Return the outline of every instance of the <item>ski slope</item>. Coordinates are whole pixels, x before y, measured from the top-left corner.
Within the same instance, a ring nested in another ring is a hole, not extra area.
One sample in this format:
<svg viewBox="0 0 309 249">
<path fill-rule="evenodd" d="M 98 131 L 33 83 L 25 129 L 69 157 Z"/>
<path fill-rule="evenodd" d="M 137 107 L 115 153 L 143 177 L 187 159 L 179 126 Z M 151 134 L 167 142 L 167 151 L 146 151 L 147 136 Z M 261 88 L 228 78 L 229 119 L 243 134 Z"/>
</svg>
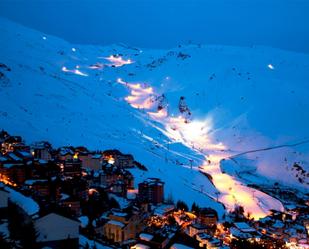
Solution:
<svg viewBox="0 0 309 249">
<path fill-rule="evenodd" d="M 0 79 L 1 108 L 0 113 L 0 126 L 11 133 L 23 135 L 29 143 L 36 140 L 50 140 L 54 146 L 69 145 L 84 145 L 91 149 L 105 149 L 116 148 L 126 153 L 132 153 L 137 160 L 146 165 L 149 171 L 132 170 L 136 178 L 136 184 L 147 177 L 158 177 L 165 181 L 165 197 L 172 195 L 174 200 L 182 199 L 191 205 L 194 201 L 200 205 L 216 208 L 220 216 L 224 213 L 224 206 L 231 210 L 236 204 L 241 205 L 257 219 L 267 215 L 270 209 L 282 210 L 283 206 L 279 201 L 259 191 L 247 187 L 245 183 L 257 179 L 263 183 L 272 184 L 276 182 L 296 188 L 300 191 L 308 191 L 308 178 L 304 177 L 302 183 L 291 167 L 296 162 L 308 171 L 308 132 L 309 114 L 308 101 L 309 55 L 262 47 L 248 48 L 217 46 L 193 45 L 167 50 L 144 50 L 120 44 L 106 47 L 73 45 L 61 39 L 28 29 L 0 18 L 0 63 L 5 64 L 0 70 L 3 74 Z M 211 174 L 213 183 L 200 172 Z M 248 170 L 254 179 L 247 175 Z M 287 177 L 282 177 L 283 172 Z"/>
</svg>

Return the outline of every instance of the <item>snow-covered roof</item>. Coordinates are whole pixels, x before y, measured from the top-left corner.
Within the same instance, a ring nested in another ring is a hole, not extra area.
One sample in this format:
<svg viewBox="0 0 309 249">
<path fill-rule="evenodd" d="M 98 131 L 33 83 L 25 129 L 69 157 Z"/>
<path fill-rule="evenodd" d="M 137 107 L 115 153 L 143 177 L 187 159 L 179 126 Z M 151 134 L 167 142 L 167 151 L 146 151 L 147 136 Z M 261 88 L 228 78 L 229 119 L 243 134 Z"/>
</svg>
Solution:
<svg viewBox="0 0 309 249">
<path fill-rule="evenodd" d="M 99 159 L 103 156 L 100 154 L 95 154 L 91 156 L 93 157 L 91 158 L 95 159 Z"/>
<path fill-rule="evenodd" d="M 8 187 L 5 187 L 5 190 L 9 191 L 10 195 L 9 196 L 10 200 L 16 204 L 24 210 L 27 214 L 31 216 L 38 213 L 40 208 L 39 207 L 39 206 L 32 198 L 24 196 L 24 195 Z"/>
<path fill-rule="evenodd" d="M 248 238 L 253 237 L 248 233 L 243 232 L 238 229 L 234 227 L 231 227 L 230 230 L 230 234 L 231 232 L 232 236 L 239 238 Z"/>
<path fill-rule="evenodd" d="M 79 238 L 79 242 L 81 246 L 85 247 L 87 243 L 90 247 L 90 248 L 94 246 L 95 245 L 97 249 L 112 249 L 112 247 L 107 246 L 103 245 L 98 242 L 91 240 L 82 235 L 80 235 Z"/>
<path fill-rule="evenodd" d="M 154 236 L 151 234 L 145 233 L 141 233 L 139 236 L 140 239 L 146 241 L 151 241 L 152 240 Z"/>
<path fill-rule="evenodd" d="M 115 225 L 120 227 L 124 227 L 126 225 L 123 223 L 118 221 L 112 220 L 108 221 L 107 224 L 110 224 Z"/>
<path fill-rule="evenodd" d="M 112 211 L 113 215 L 121 217 L 125 217 L 129 214 L 128 213 L 122 212 L 113 211 L 113 213 Z"/>
<path fill-rule="evenodd" d="M 82 216 L 77 219 L 81 222 L 81 227 L 83 227 L 83 228 L 87 226 L 89 222 L 89 220 L 87 216 Z"/>
<path fill-rule="evenodd" d="M 172 249 L 195 249 L 192 247 L 190 247 L 182 244 L 176 243 L 174 244 L 169 248 Z"/>
<path fill-rule="evenodd" d="M 26 180 L 25 183 L 27 185 L 32 185 L 36 183 L 46 182 L 49 180 L 45 179 L 29 179 L 31 180 Z"/>
<path fill-rule="evenodd" d="M 243 222 L 235 222 L 234 224 L 237 228 L 243 232 L 255 232 L 256 230 L 248 225 L 247 223 Z"/>
<path fill-rule="evenodd" d="M 17 161 L 21 161 L 22 159 L 13 153 L 8 153 L 8 156 L 12 158 L 13 160 Z"/>
<path fill-rule="evenodd" d="M 124 209 L 128 207 L 130 204 L 128 200 L 126 199 L 113 194 L 110 194 L 109 197 L 115 199 L 118 204 L 119 204 L 120 208 L 120 209 Z"/>
<path fill-rule="evenodd" d="M 64 194 L 66 193 L 61 193 L 61 200 L 65 200 L 71 197 L 69 196 L 71 195 Z"/>
<path fill-rule="evenodd" d="M 3 162 L 8 160 L 8 158 L 4 156 L 0 156 L 0 162 Z"/>
<path fill-rule="evenodd" d="M 32 157 L 31 153 L 30 153 L 26 151 L 18 151 L 22 156 L 27 157 Z"/>
<path fill-rule="evenodd" d="M 277 228 L 283 228 L 284 227 L 284 223 L 282 221 L 276 220 L 276 221 L 272 226 L 272 227 Z"/>
<path fill-rule="evenodd" d="M 20 166 L 23 164 L 19 163 L 4 163 L 3 166 L 5 168 L 10 168 L 16 166 Z"/>
<path fill-rule="evenodd" d="M 166 213 L 171 211 L 176 208 L 175 207 L 174 205 L 161 204 L 161 205 L 155 208 L 154 213 L 155 215 L 162 216 Z"/>
</svg>

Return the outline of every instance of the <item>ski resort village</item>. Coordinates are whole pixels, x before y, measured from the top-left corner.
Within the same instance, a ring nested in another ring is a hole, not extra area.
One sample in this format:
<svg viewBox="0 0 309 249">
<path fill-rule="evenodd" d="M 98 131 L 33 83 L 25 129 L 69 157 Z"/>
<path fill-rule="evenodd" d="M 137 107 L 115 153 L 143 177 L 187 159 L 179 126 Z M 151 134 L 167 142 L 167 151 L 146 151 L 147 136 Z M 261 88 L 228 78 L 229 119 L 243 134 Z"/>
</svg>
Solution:
<svg viewBox="0 0 309 249">
<path fill-rule="evenodd" d="M 189 42 L 167 49 L 143 49 L 119 43 L 106 46 L 73 44 L 60 38 L 31 29 L 0 17 L 0 249 L 95 249 L 115 248 L 137 249 L 309 249 L 309 55 L 275 48 L 259 46 L 244 47 L 211 45 Z"/>
<path fill-rule="evenodd" d="M 10 244 L 24 248 L 164 248 L 236 248 L 285 248 L 290 245 L 306 244 L 309 228 L 308 201 L 298 198 L 289 191 L 276 190 L 275 196 L 291 202 L 283 212 L 272 210 L 269 215 L 256 221 L 241 205 L 220 218 L 214 209 L 193 203 L 191 207 L 181 200 L 175 202 L 172 195 L 166 196 L 164 192 L 164 182 L 157 178 L 146 178 L 136 186 L 134 177 L 130 171 L 136 169 L 147 172 L 147 166 L 135 161 L 133 156 L 124 154 L 117 150 L 90 151 L 84 146 L 75 147 L 69 146 L 53 148 L 47 140 L 27 145 L 20 136 L 13 136 L 2 130 L 0 136 L 1 144 L 0 171 L 1 231 L 2 248 L 8 248 Z"/>
</svg>

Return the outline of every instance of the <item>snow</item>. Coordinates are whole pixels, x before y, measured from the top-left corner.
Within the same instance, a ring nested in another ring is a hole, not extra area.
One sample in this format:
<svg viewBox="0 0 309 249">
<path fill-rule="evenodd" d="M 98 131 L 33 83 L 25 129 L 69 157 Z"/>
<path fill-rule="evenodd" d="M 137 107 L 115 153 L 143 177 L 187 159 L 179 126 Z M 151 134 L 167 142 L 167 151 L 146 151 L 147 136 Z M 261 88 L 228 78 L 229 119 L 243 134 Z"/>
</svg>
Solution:
<svg viewBox="0 0 309 249">
<path fill-rule="evenodd" d="M 5 187 L 5 191 L 6 189 L 9 193 L 9 199 L 16 204 L 21 208 L 29 215 L 31 216 L 37 214 L 39 211 L 39 206 L 32 198 L 24 196 L 24 195 L 8 187 Z"/>
<path fill-rule="evenodd" d="M 115 200 L 119 205 L 120 209 L 124 209 L 128 207 L 130 204 L 130 202 L 126 199 L 122 197 L 120 197 L 114 194 L 109 194 L 109 197 L 115 199 Z"/>
<path fill-rule="evenodd" d="M 105 246 L 99 243 L 89 239 L 82 235 L 79 235 L 79 242 L 81 246 L 86 246 L 87 242 L 90 247 L 90 248 L 95 245 L 97 249 L 111 249 L 111 247 L 107 246 Z"/>
<path fill-rule="evenodd" d="M 182 244 L 176 243 L 174 244 L 169 248 L 172 249 L 194 249 L 192 247 L 186 246 Z"/>
<path fill-rule="evenodd" d="M 69 195 L 62 193 L 61 194 L 61 200 L 65 200 L 71 197 L 69 196 L 71 195 Z"/>
<path fill-rule="evenodd" d="M 128 215 L 128 214 L 123 212 L 119 212 L 113 211 L 113 213 L 112 211 L 113 215 L 121 217 L 124 217 Z"/>
<path fill-rule="evenodd" d="M 243 232 L 252 232 L 256 231 L 256 230 L 249 226 L 247 223 L 243 222 L 235 222 L 234 224 L 237 228 Z"/>
<path fill-rule="evenodd" d="M 32 157 L 31 153 L 24 151 L 19 151 L 20 154 L 25 157 Z"/>
<path fill-rule="evenodd" d="M 308 82 L 309 78 L 309 55 L 262 47 L 246 48 L 222 46 L 187 46 L 166 51 L 146 49 L 139 53 L 132 49 L 114 45 L 106 47 L 79 45 L 77 51 L 72 54 L 72 44 L 52 36 L 42 41 L 43 34 L 1 19 L 1 33 L 0 50 L 1 62 L 12 68 L 11 72 L 5 72 L 6 81 L 9 85 L 1 88 L 0 95 L 5 113 L 0 112 L 0 126 L 14 134 L 22 135 L 29 142 L 49 140 L 54 146 L 83 145 L 92 150 L 116 148 L 123 152 L 133 154 L 135 159 L 147 167 L 148 171 L 130 169 L 134 176 L 136 185 L 149 177 L 156 177 L 165 182 L 165 197 L 172 195 L 174 201 L 183 200 L 190 206 L 195 201 L 199 206 L 215 208 L 220 218 L 224 212 L 223 204 L 230 210 L 237 204 L 241 205 L 256 218 L 264 217 L 271 209 L 284 210 L 279 201 L 261 192 L 245 186 L 253 181 L 263 184 L 272 184 L 276 182 L 305 191 L 308 183 L 300 183 L 290 166 L 295 162 L 302 162 L 302 166 L 308 171 L 309 147 L 306 141 L 309 122 Z M 179 96 L 185 96 L 186 103 L 192 114 L 187 118 L 178 111 Z M 200 170 L 212 175 L 213 183 L 202 174 Z M 163 93 L 166 102 L 158 103 Z M 163 109 L 158 110 L 158 104 L 163 104 Z M 90 65 L 103 65 L 92 69 Z M 282 173 L 291 176 L 282 178 Z M 272 65 L 274 71 L 266 65 Z M 124 198 L 122 204 L 127 204 Z"/>
<path fill-rule="evenodd" d="M 36 183 L 47 182 L 47 180 L 45 179 L 34 179 L 32 180 L 26 180 L 25 183 L 27 185 L 32 185 Z"/>
<path fill-rule="evenodd" d="M 125 224 L 121 222 L 113 220 L 111 220 L 106 223 L 109 224 L 110 224 L 121 227 L 121 228 L 125 226 Z"/>
<path fill-rule="evenodd" d="M 146 241 L 151 241 L 152 240 L 154 236 L 150 234 L 143 233 L 142 232 L 139 236 L 140 239 Z"/>
<path fill-rule="evenodd" d="M 3 222 L 5 223 L 0 224 L 0 233 L 4 234 L 6 237 L 9 237 L 8 223 L 7 222 Z"/>
<path fill-rule="evenodd" d="M 173 205 L 161 204 L 161 205 L 155 208 L 154 210 L 154 214 L 160 216 L 164 216 L 166 213 L 175 209 L 175 206 Z"/>
<path fill-rule="evenodd" d="M 82 216 L 77 219 L 81 222 L 81 227 L 85 228 L 88 224 L 89 222 L 89 220 L 87 216 Z"/>
<path fill-rule="evenodd" d="M 15 161 L 21 161 L 22 159 L 18 157 L 18 156 L 13 153 L 8 153 L 9 158 L 10 157 Z"/>
</svg>

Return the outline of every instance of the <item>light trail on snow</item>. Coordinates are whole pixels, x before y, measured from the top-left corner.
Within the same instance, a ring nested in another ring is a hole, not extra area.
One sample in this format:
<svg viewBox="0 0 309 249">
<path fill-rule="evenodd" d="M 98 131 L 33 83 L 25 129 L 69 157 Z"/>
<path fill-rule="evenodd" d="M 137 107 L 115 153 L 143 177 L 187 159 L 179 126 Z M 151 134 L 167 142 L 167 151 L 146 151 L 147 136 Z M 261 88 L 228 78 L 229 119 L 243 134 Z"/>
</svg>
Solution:
<svg viewBox="0 0 309 249">
<path fill-rule="evenodd" d="M 187 147 L 205 156 L 204 164 L 199 167 L 201 171 L 211 175 L 213 183 L 219 192 L 218 201 L 224 204 L 229 211 L 233 211 L 236 206 L 243 206 L 246 214 L 250 214 L 250 217 L 257 219 L 262 218 L 270 214 L 271 209 L 279 210 L 283 211 L 284 209 L 281 203 L 276 199 L 258 190 L 249 187 L 245 185 L 232 176 L 223 173 L 220 167 L 221 160 L 229 158 L 231 156 L 227 151 L 227 149 L 223 142 L 214 143 L 210 134 L 213 129 L 213 121 L 211 117 L 202 120 L 194 119 L 189 121 L 181 115 L 175 117 L 168 114 L 167 108 L 157 108 L 155 99 L 158 95 L 151 86 L 147 84 L 135 83 L 130 83 L 118 78 L 117 82 L 128 88 L 130 94 L 124 98 L 133 108 L 143 109 L 151 119 L 162 124 L 165 128 L 159 130 L 170 139 L 181 143 Z"/>
<path fill-rule="evenodd" d="M 111 66 L 117 67 L 121 67 L 121 66 L 130 64 L 134 63 L 131 59 L 127 59 L 127 60 L 124 59 L 120 56 L 116 56 L 112 55 L 108 57 L 104 57 L 104 59 L 109 60 L 107 61 L 111 62 Z"/>
<path fill-rule="evenodd" d="M 66 68 L 64 65 L 62 68 L 63 73 L 64 72 L 68 72 L 73 74 L 87 77 L 89 75 L 87 74 L 82 72 L 78 69 L 71 69 L 73 70 Z M 76 66 L 76 68 L 79 68 L 79 66 Z"/>
</svg>

